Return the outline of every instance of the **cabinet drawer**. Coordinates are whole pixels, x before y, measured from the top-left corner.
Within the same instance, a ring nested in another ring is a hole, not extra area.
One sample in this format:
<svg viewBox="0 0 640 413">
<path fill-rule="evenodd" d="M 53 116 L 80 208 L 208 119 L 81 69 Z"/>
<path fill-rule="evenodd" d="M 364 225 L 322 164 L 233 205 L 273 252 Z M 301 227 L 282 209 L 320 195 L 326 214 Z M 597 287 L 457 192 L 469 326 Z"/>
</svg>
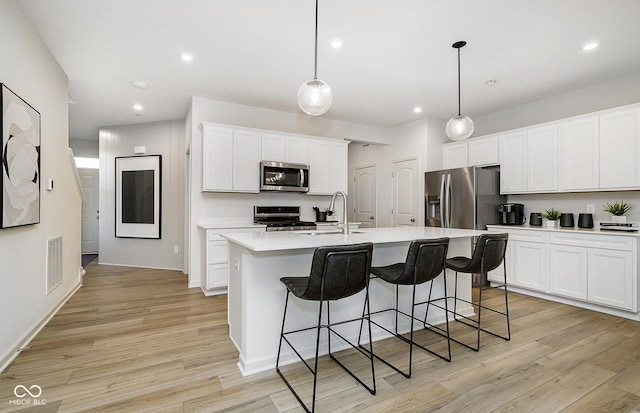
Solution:
<svg viewBox="0 0 640 413">
<path fill-rule="evenodd" d="M 489 232 L 496 233 L 509 233 L 509 241 L 519 241 L 541 243 L 546 243 L 546 232 L 542 231 L 530 230 L 517 230 L 502 228 L 491 228 Z"/>
<path fill-rule="evenodd" d="M 550 243 L 553 244 L 569 245 L 579 247 L 583 247 L 605 249 L 627 251 L 631 251 L 633 246 L 633 238 L 624 236 L 595 235 L 587 234 L 576 234 L 568 233 L 564 234 L 560 233 L 550 233 Z"/>
<path fill-rule="evenodd" d="M 207 237 L 207 241 L 227 241 L 219 234 L 226 233 L 249 232 L 263 232 L 266 230 L 265 227 L 259 227 L 253 226 L 251 227 L 235 227 L 223 228 L 209 229 L 206 231 Z"/>
<path fill-rule="evenodd" d="M 228 241 L 209 241 L 207 245 L 207 264 L 225 263 L 227 262 L 228 246 Z"/>
</svg>

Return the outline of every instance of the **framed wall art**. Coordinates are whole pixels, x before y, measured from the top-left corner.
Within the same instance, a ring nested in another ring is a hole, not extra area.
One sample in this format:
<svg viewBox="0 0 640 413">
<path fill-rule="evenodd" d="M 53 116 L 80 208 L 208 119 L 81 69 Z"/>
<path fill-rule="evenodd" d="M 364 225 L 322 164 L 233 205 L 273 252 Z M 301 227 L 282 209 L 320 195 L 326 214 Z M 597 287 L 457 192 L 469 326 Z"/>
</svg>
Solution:
<svg viewBox="0 0 640 413">
<path fill-rule="evenodd" d="M 161 239 L 161 185 L 162 181 L 161 172 L 161 155 L 115 157 L 115 192 L 116 210 L 115 233 L 116 237 L 131 238 L 140 238 Z"/>
<path fill-rule="evenodd" d="M 5 84 L 1 84 L 0 100 L 2 109 L 1 118 L 2 129 L 1 142 L 1 171 L 0 188 L 1 206 L 0 225 L 1 229 L 40 223 L 40 146 L 41 138 L 40 113 L 14 93 Z"/>
</svg>

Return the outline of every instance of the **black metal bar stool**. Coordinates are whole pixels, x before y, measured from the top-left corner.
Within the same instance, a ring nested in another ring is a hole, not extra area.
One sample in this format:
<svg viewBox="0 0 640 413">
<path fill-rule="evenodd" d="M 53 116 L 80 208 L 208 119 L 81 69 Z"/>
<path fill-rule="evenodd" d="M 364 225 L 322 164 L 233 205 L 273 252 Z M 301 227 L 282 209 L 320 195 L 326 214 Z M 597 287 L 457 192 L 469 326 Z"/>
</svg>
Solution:
<svg viewBox="0 0 640 413">
<path fill-rule="evenodd" d="M 287 289 L 281 334 L 276 364 L 277 372 L 302 406 L 308 412 L 313 412 L 315 408 L 320 334 L 322 328 L 327 328 L 328 353 L 331 358 L 372 394 L 376 393 L 375 375 L 371 339 L 368 352 L 348 341 L 332 327 L 339 325 L 366 319 L 369 327 L 369 337 L 371 337 L 371 330 L 369 312 L 369 277 L 373 245 L 369 243 L 362 243 L 353 245 L 320 247 L 315 250 L 312 261 L 309 277 L 284 277 L 280 279 Z M 281 371 L 279 365 L 281 349 L 284 340 L 313 375 L 313 393 L 310 411 Z M 372 387 L 368 386 L 342 363 L 334 357 L 331 351 L 331 333 L 336 335 L 368 358 L 371 364 Z M 289 297 L 289 293 L 303 300 L 319 301 L 318 321 L 316 326 L 288 331 L 284 331 Z M 358 293 L 365 289 L 365 297 L 366 315 L 354 319 L 337 322 L 332 324 L 330 318 L 330 301 L 340 300 Z M 287 338 L 288 335 L 310 330 L 316 329 L 315 355 L 313 369 L 304 359 Z M 327 305 L 327 323 L 322 325 L 322 308 L 325 301 Z"/>
<path fill-rule="evenodd" d="M 372 267 L 371 272 L 374 277 L 396 286 L 395 307 L 372 312 L 371 316 L 389 311 L 393 311 L 395 315 L 395 327 L 393 332 L 372 319 L 372 323 L 405 342 L 409 344 L 409 365 L 408 372 L 403 371 L 377 355 L 375 357 L 407 378 L 411 377 L 412 365 L 412 354 L 414 345 L 447 361 L 451 361 L 451 350 L 449 336 L 448 312 L 445 311 L 445 329 L 432 325 L 423 320 L 415 317 L 415 307 L 420 305 L 427 304 L 427 313 L 433 287 L 433 280 L 445 271 L 445 262 L 449 241 L 448 237 L 428 240 L 415 240 L 410 244 L 405 262 L 379 267 Z M 425 328 L 433 331 L 447 338 L 448 354 L 445 356 L 414 342 L 414 321 L 420 322 Z M 411 314 L 406 313 L 398 308 L 399 295 L 398 293 L 400 285 L 412 286 Z M 432 280 L 429 292 L 428 301 L 416 302 L 416 286 Z M 402 315 L 409 318 L 411 325 L 408 339 L 398 332 L 398 315 Z M 447 296 L 445 277 L 442 277 L 444 286 L 444 295 Z M 445 300 L 445 309 L 448 309 Z"/>
<path fill-rule="evenodd" d="M 505 260 L 505 253 L 509 234 L 483 234 L 477 240 L 475 248 L 471 258 L 463 257 L 454 257 L 446 260 L 446 267 L 455 271 L 454 307 L 453 311 L 455 319 L 461 323 L 477 329 L 477 341 L 475 347 L 460 341 L 452 337 L 451 340 L 475 351 L 479 351 L 481 330 L 485 332 L 505 340 L 511 339 L 508 304 L 508 294 L 506 272 L 506 262 L 503 267 L 504 281 L 491 287 L 487 287 L 480 283 L 477 303 L 459 298 L 457 292 L 458 273 L 481 274 L 481 280 L 485 279 L 487 273 L 499 267 Z M 481 320 L 482 310 L 487 310 L 505 316 L 506 320 L 507 334 L 503 336 L 495 332 L 490 331 L 482 327 Z M 482 305 L 482 293 L 484 288 L 504 288 L 505 312 Z M 465 302 L 478 309 L 476 319 L 457 313 L 457 305 L 459 301 Z"/>
</svg>

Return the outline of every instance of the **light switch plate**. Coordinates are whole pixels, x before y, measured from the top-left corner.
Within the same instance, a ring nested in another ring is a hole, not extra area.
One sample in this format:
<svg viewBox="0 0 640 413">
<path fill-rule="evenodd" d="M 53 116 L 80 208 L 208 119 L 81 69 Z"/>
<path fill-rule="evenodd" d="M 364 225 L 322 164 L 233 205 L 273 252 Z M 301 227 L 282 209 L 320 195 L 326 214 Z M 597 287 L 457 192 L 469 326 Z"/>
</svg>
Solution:
<svg viewBox="0 0 640 413">
<path fill-rule="evenodd" d="M 595 205 L 593 204 L 587 204 L 586 207 L 586 212 L 589 213 L 594 213 L 595 211 Z"/>
</svg>

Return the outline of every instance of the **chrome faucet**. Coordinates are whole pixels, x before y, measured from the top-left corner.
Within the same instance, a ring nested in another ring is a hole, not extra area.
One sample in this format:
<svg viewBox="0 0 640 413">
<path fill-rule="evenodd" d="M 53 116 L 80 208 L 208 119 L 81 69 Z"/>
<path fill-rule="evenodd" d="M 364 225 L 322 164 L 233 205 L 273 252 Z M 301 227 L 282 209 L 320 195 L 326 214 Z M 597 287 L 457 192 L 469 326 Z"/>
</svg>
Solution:
<svg viewBox="0 0 640 413">
<path fill-rule="evenodd" d="M 333 194 L 328 210 L 329 210 L 335 213 L 334 208 L 335 210 L 335 202 L 338 195 L 342 196 L 344 201 L 343 204 L 343 210 L 342 223 L 339 223 L 337 227 L 342 230 L 343 234 L 348 235 L 349 233 L 349 227 L 347 219 L 347 195 L 342 191 L 337 191 Z"/>
</svg>

